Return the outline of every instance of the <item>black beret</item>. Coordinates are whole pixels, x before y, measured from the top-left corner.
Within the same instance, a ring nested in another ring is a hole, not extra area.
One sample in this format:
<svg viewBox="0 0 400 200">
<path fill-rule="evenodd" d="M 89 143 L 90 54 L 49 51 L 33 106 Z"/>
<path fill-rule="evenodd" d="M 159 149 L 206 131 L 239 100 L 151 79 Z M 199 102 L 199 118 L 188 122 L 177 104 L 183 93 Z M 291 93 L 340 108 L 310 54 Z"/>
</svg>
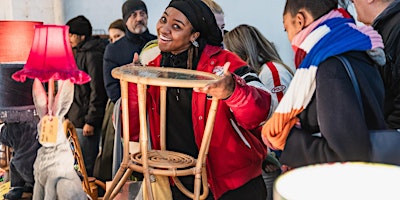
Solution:
<svg viewBox="0 0 400 200">
<path fill-rule="evenodd" d="M 208 44 L 216 46 L 220 46 L 223 40 L 220 28 L 218 26 L 214 15 L 209 7 L 205 3 L 200 0 L 172 0 L 167 7 L 172 7 L 178 10 L 184 14 L 188 19 L 192 25 L 195 31 L 200 32 L 200 38 L 205 39 Z"/>
<path fill-rule="evenodd" d="M 82 15 L 80 15 L 76 17 L 69 20 L 69 21 L 65 24 L 69 26 L 69 33 L 80 35 L 84 35 L 87 37 L 91 36 L 92 34 L 92 27 L 90 22 L 87 18 Z"/>
</svg>

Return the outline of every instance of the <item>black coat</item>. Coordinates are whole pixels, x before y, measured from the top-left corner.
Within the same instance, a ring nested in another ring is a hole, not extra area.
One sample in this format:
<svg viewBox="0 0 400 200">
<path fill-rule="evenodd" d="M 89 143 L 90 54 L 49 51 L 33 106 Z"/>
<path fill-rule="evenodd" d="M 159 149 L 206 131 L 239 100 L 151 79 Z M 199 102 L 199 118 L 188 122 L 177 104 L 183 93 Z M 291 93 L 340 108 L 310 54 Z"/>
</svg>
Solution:
<svg viewBox="0 0 400 200">
<path fill-rule="evenodd" d="M 396 129 L 400 129 L 400 22 L 400 1 L 392 1 L 394 2 L 377 17 L 372 25 L 382 36 L 385 47 L 384 49 L 387 56 L 387 64 L 380 69 L 383 79 L 385 83 L 385 104 L 384 108 L 385 118 L 387 125 L 391 128 Z"/>
<path fill-rule="evenodd" d="M 111 72 L 114 68 L 131 63 L 132 63 L 134 54 L 136 52 L 139 54 L 146 43 L 157 38 L 155 35 L 150 34 L 148 30 L 141 34 L 134 34 L 127 30 L 125 36 L 118 40 L 114 43 L 110 43 L 106 48 L 104 56 L 104 62 L 103 66 L 104 80 L 106 91 L 109 98 L 115 103 L 119 99 L 121 95 L 120 86 L 120 81 L 112 77 Z"/>
<path fill-rule="evenodd" d="M 352 161 L 368 161 L 371 148 L 368 131 L 370 129 L 385 129 L 385 124 L 383 114 L 384 88 L 382 80 L 377 69 L 373 64 L 372 60 L 363 52 L 350 52 L 344 54 L 351 64 L 360 87 L 364 110 L 364 118 L 359 108 L 354 88 L 346 71 L 345 68 L 337 58 L 331 57 L 326 60 L 319 65 L 316 76 L 316 90 L 310 102 L 306 108 L 299 116 L 302 128 L 293 127 L 286 141 L 285 148 L 281 155 L 280 160 L 282 163 L 292 167 L 298 167 L 311 164 L 331 162 Z M 322 133 L 322 137 L 318 137 L 312 136 L 312 133 Z"/>
<path fill-rule="evenodd" d="M 82 128 L 86 123 L 96 128 L 100 128 L 103 120 L 107 98 L 104 86 L 102 68 L 104 51 L 106 44 L 101 38 L 91 38 L 90 39 L 80 44 L 74 49 L 76 62 L 79 69 L 89 74 L 91 81 L 82 85 L 75 84 L 74 91 L 74 100 L 66 117 L 69 118 L 76 128 Z"/>
<path fill-rule="evenodd" d="M 24 187 L 25 183 L 29 186 L 33 187 L 34 181 L 33 169 L 33 165 L 36 159 L 37 151 L 41 146 L 37 139 L 38 133 L 37 124 L 39 120 L 37 119 L 30 121 L 26 122 L 10 123 L 6 123 L 4 127 L 1 129 L 0 136 L 0 142 L 4 145 L 8 146 L 12 148 L 12 156 L 10 170 L 11 187 Z"/>
</svg>

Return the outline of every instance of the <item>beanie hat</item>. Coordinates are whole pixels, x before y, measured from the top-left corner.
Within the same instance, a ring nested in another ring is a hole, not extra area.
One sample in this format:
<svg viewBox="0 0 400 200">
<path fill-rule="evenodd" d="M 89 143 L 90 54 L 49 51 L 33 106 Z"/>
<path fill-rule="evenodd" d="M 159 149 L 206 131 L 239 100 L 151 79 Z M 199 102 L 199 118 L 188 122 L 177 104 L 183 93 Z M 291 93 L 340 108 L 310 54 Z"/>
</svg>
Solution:
<svg viewBox="0 0 400 200">
<path fill-rule="evenodd" d="M 196 32 L 200 32 L 199 38 L 205 40 L 207 44 L 216 46 L 220 46 L 223 40 L 220 28 L 218 26 L 214 15 L 209 7 L 205 3 L 200 0 L 172 0 L 167 7 L 172 7 L 178 10 L 183 13 L 190 22 Z"/>
<path fill-rule="evenodd" d="M 80 15 L 76 17 L 69 20 L 69 21 L 65 24 L 69 26 L 69 33 L 74 34 L 81 35 L 85 35 L 86 37 L 90 37 L 92 34 L 92 28 L 91 24 L 87 18 L 82 15 Z"/>
<path fill-rule="evenodd" d="M 147 8 L 144 2 L 140 0 L 128 0 L 123 4 L 122 8 L 123 20 L 126 24 L 126 22 L 132 13 L 138 10 L 143 10 L 147 15 Z"/>
</svg>

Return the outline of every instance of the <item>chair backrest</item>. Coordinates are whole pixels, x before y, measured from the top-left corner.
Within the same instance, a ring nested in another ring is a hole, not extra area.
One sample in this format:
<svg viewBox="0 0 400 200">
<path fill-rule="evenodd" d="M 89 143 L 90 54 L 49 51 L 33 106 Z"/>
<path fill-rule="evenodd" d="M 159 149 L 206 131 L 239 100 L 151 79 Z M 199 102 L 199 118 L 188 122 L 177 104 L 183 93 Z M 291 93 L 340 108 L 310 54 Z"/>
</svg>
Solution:
<svg viewBox="0 0 400 200">
<path fill-rule="evenodd" d="M 92 200 L 97 200 L 98 198 L 98 193 L 97 186 L 99 186 L 104 190 L 106 190 L 106 184 L 98 180 L 93 177 L 88 177 L 86 169 L 84 162 L 83 156 L 78 138 L 75 127 L 74 126 L 69 120 L 65 120 L 63 124 L 65 134 L 71 146 L 71 149 L 77 166 L 76 167 L 77 172 L 81 175 L 82 182 L 82 186 L 86 194 L 88 194 Z"/>
</svg>

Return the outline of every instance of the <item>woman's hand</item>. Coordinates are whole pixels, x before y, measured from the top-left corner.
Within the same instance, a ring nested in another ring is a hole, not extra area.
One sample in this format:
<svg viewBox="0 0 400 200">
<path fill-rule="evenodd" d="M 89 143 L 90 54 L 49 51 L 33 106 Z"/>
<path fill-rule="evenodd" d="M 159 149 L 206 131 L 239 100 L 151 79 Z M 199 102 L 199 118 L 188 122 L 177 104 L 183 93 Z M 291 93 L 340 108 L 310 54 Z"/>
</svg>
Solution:
<svg viewBox="0 0 400 200">
<path fill-rule="evenodd" d="M 211 96 L 215 97 L 219 99 L 225 99 L 229 98 L 232 94 L 235 88 L 235 82 L 231 74 L 228 69 L 229 69 L 230 64 L 228 61 L 224 66 L 224 71 L 223 78 L 213 83 L 209 84 L 204 87 L 200 88 L 193 88 L 194 91 L 199 92 L 205 93 Z"/>
</svg>

